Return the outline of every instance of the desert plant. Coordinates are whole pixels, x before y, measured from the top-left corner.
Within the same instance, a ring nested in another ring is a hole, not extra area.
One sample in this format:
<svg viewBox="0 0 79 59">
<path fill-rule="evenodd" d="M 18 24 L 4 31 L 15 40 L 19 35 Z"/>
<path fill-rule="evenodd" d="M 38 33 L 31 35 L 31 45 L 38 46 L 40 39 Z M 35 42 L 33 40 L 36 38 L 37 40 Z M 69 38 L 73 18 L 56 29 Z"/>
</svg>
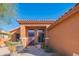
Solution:
<svg viewBox="0 0 79 59">
<path fill-rule="evenodd" d="M 13 46 L 17 45 L 17 42 L 7 41 L 6 44 L 8 46 Z"/>
<path fill-rule="evenodd" d="M 6 43 L 6 47 L 7 45 L 8 47 L 11 55 L 12 54 L 16 53 L 16 48 L 17 42 L 7 41 Z"/>
</svg>

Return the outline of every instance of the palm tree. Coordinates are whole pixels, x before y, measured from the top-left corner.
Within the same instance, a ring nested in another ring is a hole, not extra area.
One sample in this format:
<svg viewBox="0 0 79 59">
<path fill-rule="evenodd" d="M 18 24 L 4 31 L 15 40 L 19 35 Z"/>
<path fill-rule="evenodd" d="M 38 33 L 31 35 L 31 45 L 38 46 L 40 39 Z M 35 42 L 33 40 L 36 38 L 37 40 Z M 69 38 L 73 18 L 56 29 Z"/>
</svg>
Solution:
<svg viewBox="0 0 79 59">
<path fill-rule="evenodd" d="M 16 17 L 16 4 L 6 3 L 0 3 L 0 25 L 10 24 L 11 23 L 11 19 Z"/>
</svg>

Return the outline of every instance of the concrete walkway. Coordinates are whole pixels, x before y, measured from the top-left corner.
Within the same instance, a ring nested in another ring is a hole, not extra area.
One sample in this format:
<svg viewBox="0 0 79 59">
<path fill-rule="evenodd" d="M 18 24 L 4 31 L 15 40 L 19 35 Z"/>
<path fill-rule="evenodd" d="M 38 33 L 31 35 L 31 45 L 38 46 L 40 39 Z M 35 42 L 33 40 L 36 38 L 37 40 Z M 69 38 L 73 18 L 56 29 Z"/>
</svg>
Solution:
<svg viewBox="0 0 79 59">
<path fill-rule="evenodd" d="M 46 53 L 43 49 L 34 47 L 35 46 L 29 46 L 29 47 L 24 49 L 18 48 L 18 50 L 21 50 L 17 53 L 16 53 L 13 55 L 11 56 L 56 56 L 58 54 L 54 53 Z M 3 47 L 1 48 L 0 49 L 0 56 L 10 56 L 10 51 L 9 53 L 8 47 Z"/>
<path fill-rule="evenodd" d="M 46 53 L 43 49 L 34 47 L 35 46 L 29 46 L 29 47 L 25 49 L 19 53 L 18 54 L 18 55 L 25 56 L 56 56 L 58 54 L 54 53 Z"/>
</svg>

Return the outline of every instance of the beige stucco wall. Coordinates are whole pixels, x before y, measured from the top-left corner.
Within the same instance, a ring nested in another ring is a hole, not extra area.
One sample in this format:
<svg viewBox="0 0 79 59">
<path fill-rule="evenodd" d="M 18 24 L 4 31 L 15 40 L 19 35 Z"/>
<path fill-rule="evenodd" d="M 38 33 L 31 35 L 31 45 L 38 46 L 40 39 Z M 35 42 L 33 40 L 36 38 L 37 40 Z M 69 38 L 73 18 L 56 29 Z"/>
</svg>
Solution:
<svg viewBox="0 0 79 59">
<path fill-rule="evenodd" d="M 56 49 L 56 51 L 62 54 L 69 55 L 73 55 L 73 53 L 75 53 L 79 54 L 79 12 L 77 12 L 77 13 L 70 16 L 69 18 L 65 19 L 66 20 L 61 23 L 57 25 L 53 28 L 50 30 L 49 29 L 48 35 L 49 33 L 49 38 L 48 42 L 49 46 L 50 46 L 55 49 Z"/>
</svg>

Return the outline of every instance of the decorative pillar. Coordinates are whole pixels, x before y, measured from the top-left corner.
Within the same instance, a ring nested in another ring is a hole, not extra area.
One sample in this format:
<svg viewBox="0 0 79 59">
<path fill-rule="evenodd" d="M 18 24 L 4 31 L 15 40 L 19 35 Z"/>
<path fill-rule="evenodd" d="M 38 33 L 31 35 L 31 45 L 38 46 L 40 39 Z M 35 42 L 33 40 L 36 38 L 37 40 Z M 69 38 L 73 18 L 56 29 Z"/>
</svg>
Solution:
<svg viewBox="0 0 79 59">
<path fill-rule="evenodd" d="M 46 26 L 45 33 L 45 43 L 46 45 L 49 38 L 48 37 L 48 33 L 47 28 Z"/>
<path fill-rule="evenodd" d="M 27 30 L 25 25 L 20 25 L 20 37 L 22 44 L 24 48 L 27 47 L 28 43 L 27 31 Z"/>
<path fill-rule="evenodd" d="M 34 32 L 35 36 L 35 39 L 34 44 L 38 43 L 38 33 L 36 28 L 35 30 L 35 34 Z"/>
</svg>

